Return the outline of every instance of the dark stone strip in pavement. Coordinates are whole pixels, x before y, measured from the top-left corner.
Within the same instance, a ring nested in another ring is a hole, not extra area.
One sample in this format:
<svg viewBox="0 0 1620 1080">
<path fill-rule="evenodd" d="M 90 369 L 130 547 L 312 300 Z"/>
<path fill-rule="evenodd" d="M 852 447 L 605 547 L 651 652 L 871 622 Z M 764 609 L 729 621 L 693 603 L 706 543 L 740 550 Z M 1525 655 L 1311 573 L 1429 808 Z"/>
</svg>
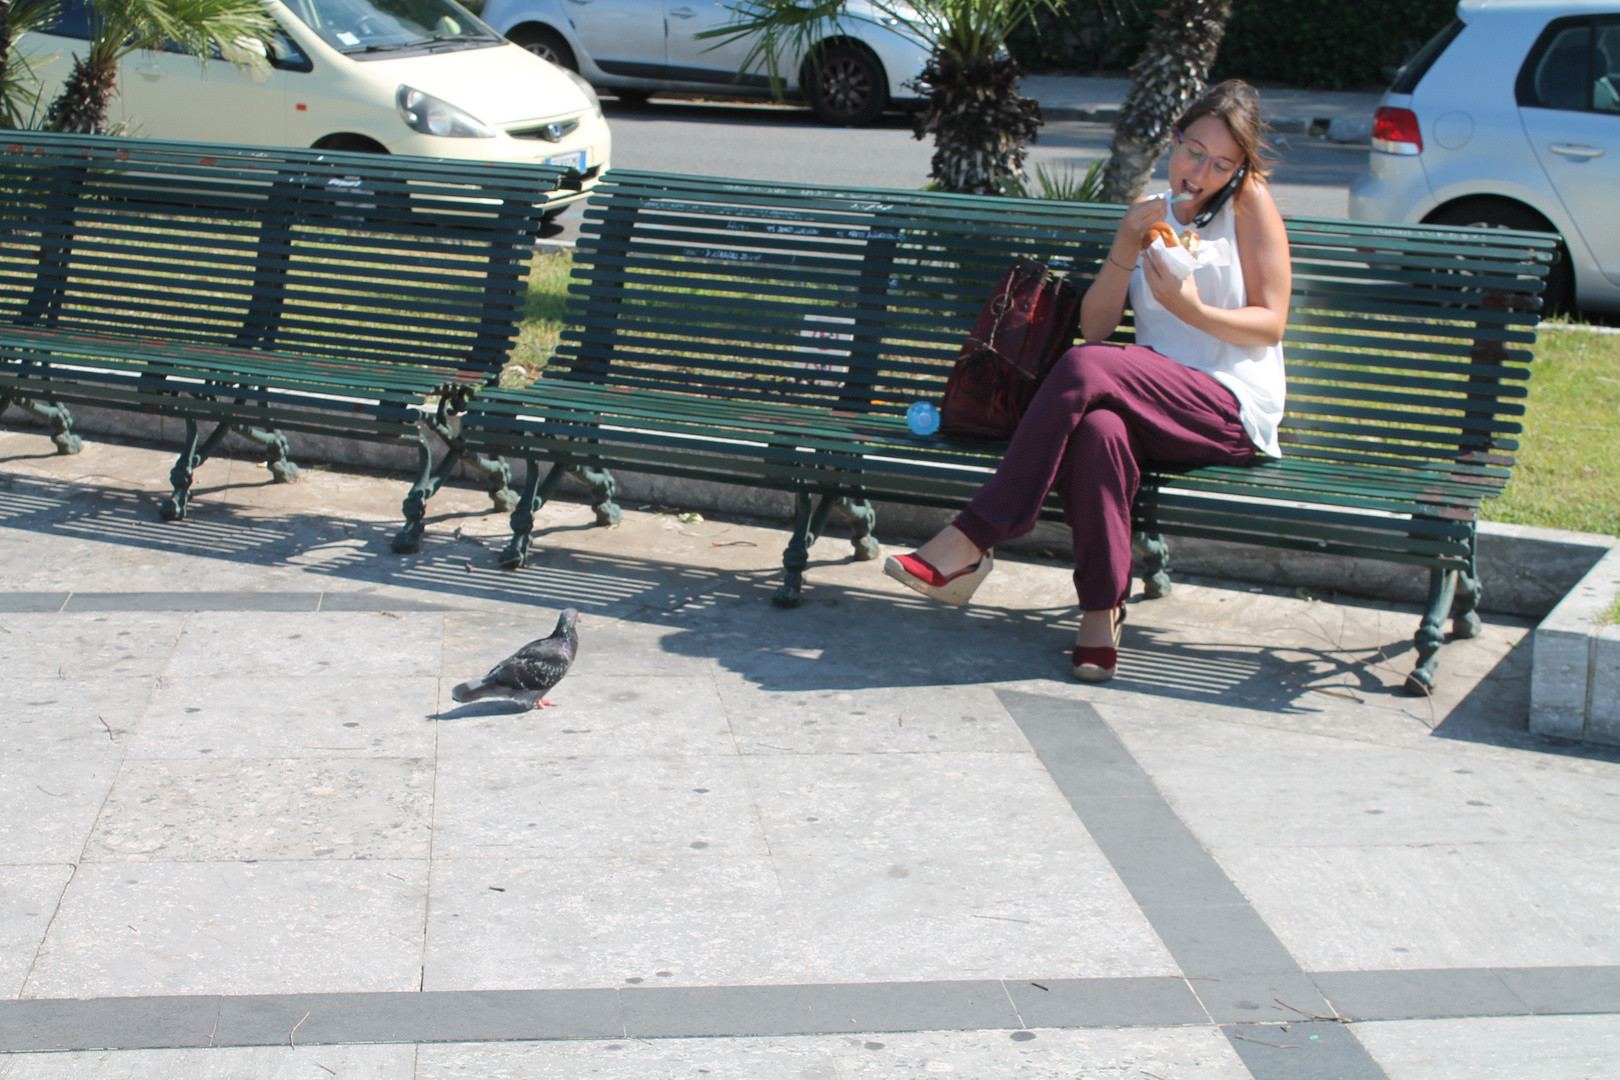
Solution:
<svg viewBox="0 0 1620 1080">
<path fill-rule="evenodd" d="M 48 613 L 61 611 L 71 596 L 69 592 L 14 592 L 0 594 L 0 613 Z"/>
<path fill-rule="evenodd" d="M 620 989 L 627 1037 L 644 1037 L 796 1035 L 885 1031 L 907 1031 L 1019 1029 L 1023 1026 L 1003 984 L 998 980 L 962 981 Z"/>
<path fill-rule="evenodd" d="M 0 613 L 210 612 L 227 611 L 284 612 L 442 611 L 451 609 L 448 605 L 399 597 L 386 597 L 364 592 L 325 592 L 181 591 L 167 592 L 26 592 L 0 593 Z"/>
<path fill-rule="evenodd" d="M 1175 960 L 1212 1019 L 1221 1026 L 1257 1080 L 1300 1080 L 1319 1058 L 1338 1080 L 1386 1080 L 1384 1071 L 1352 1035 L 1319 1037 L 1287 1059 L 1249 1052 L 1249 1042 L 1258 1036 L 1238 1037 L 1238 1026 L 1298 1020 L 1302 1015 L 1328 1015 L 1329 1005 L 1314 983 L 1161 794 L 1149 776 L 1094 708 L 1087 703 L 1000 689 L 997 694 L 1080 819 Z"/>
<path fill-rule="evenodd" d="M 0 1052 L 299 1045 L 815 1035 L 921 1031 L 1199 1026 L 1208 1022 L 1204 1007 L 1179 976 L 1104 978 L 684 987 L 48 999 L 0 1000 Z M 1330 992 L 1341 1015 L 1352 1020 L 1399 1020 L 1555 1013 L 1620 1013 L 1620 967 L 1321 972 L 1306 976 Z M 1223 1024 L 1225 1033 L 1256 1077 L 1367 1077 L 1365 1053 L 1331 1012 L 1315 1019 L 1292 1013 L 1278 1021 Z M 1506 990 L 1510 984 L 1525 988 L 1530 1001 Z"/>
</svg>

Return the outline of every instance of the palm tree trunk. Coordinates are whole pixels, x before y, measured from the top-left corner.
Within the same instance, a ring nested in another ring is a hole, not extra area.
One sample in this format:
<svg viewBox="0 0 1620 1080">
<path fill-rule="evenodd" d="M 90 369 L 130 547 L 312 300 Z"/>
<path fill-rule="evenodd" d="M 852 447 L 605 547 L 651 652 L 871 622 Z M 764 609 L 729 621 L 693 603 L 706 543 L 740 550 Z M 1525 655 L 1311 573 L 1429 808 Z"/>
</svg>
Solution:
<svg viewBox="0 0 1620 1080">
<path fill-rule="evenodd" d="M 47 130 L 91 134 L 103 133 L 106 128 L 110 102 L 116 83 L 116 66 L 95 63 L 93 52 L 89 62 L 76 56 L 73 69 L 60 94 L 52 103 L 47 114 L 45 126 Z"/>
<path fill-rule="evenodd" d="M 919 139 L 932 134 L 936 143 L 930 175 L 941 191 L 976 194 L 1000 194 L 1002 178 L 1022 177 L 1027 143 L 1035 140 L 1042 121 L 1038 103 L 1017 93 L 1018 70 L 1011 58 L 975 58 L 968 62 L 936 54 L 915 82 L 926 93 L 927 104 L 914 120 L 914 136 Z"/>
<path fill-rule="evenodd" d="M 1131 69 L 1132 84 L 1118 120 L 1102 187 L 1102 200 L 1126 204 L 1139 195 L 1169 141 L 1173 121 L 1201 94 L 1216 56 L 1234 0 L 1172 0 L 1156 26 L 1146 48 Z"/>
</svg>

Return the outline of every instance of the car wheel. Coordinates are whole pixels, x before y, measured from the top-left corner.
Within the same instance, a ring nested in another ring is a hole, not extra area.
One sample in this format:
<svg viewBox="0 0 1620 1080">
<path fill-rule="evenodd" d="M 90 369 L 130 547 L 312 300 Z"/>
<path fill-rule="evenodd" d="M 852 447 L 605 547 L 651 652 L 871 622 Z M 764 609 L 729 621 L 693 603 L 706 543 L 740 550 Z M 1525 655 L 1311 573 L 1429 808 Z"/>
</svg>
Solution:
<svg viewBox="0 0 1620 1080">
<path fill-rule="evenodd" d="M 806 63 L 805 93 L 812 109 L 823 122 L 838 126 L 859 126 L 873 123 L 883 111 L 888 101 L 887 77 L 878 59 L 865 48 L 849 43 L 839 43 L 824 48 Z"/>
<path fill-rule="evenodd" d="M 559 33 L 547 27 L 528 25 L 515 28 L 506 35 L 511 41 L 543 59 L 560 67 L 578 72 L 578 63 L 571 48 Z"/>
<path fill-rule="evenodd" d="M 388 154 L 387 148 L 367 137 L 353 134 L 337 134 L 324 137 L 313 144 L 312 149 L 323 150 Z"/>
<path fill-rule="evenodd" d="M 1476 199 L 1457 203 L 1444 208 L 1428 218 L 1426 223 L 1444 225 L 1500 228 L 1537 232 L 1557 233 L 1550 223 L 1539 214 L 1519 204 L 1491 199 Z M 1567 246 L 1560 241 L 1557 261 L 1550 267 L 1543 293 L 1543 316 L 1566 312 L 1574 305 L 1573 274 Z"/>
</svg>

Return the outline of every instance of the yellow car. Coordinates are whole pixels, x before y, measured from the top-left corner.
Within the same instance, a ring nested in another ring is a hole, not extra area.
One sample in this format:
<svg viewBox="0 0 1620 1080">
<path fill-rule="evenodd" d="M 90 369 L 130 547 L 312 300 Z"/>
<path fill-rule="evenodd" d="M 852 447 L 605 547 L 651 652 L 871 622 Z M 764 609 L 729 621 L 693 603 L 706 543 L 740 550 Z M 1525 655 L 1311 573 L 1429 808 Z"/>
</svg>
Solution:
<svg viewBox="0 0 1620 1080">
<path fill-rule="evenodd" d="M 120 67 L 111 119 L 128 134 L 165 139 L 383 152 L 477 161 L 520 161 L 570 165 L 584 173 L 583 191 L 559 192 L 557 208 L 582 197 L 610 163 L 611 137 L 594 90 L 581 78 L 509 42 L 451 0 L 263 0 L 281 30 L 267 46 L 267 64 L 253 70 L 179 50 L 139 50 L 126 57 Z M 62 0 L 56 20 L 42 32 L 24 35 L 18 43 L 43 78 L 39 113 L 54 100 L 88 38 L 89 13 L 84 0 Z"/>
</svg>

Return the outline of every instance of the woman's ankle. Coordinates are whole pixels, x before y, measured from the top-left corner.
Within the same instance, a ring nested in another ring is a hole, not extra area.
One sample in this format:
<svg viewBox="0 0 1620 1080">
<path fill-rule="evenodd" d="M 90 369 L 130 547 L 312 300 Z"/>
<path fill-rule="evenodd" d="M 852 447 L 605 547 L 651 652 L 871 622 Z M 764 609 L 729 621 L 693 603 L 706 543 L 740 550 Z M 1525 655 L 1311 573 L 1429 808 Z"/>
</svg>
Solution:
<svg viewBox="0 0 1620 1080">
<path fill-rule="evenodd" d="M 919 548 L 916 553 L 917 557 L 932 566 L 942 574 L 948 576 L 973 565 L 979 561 L 983 554 L 977 546 L 953 525 L 947 527 Z"/>
</svg>

